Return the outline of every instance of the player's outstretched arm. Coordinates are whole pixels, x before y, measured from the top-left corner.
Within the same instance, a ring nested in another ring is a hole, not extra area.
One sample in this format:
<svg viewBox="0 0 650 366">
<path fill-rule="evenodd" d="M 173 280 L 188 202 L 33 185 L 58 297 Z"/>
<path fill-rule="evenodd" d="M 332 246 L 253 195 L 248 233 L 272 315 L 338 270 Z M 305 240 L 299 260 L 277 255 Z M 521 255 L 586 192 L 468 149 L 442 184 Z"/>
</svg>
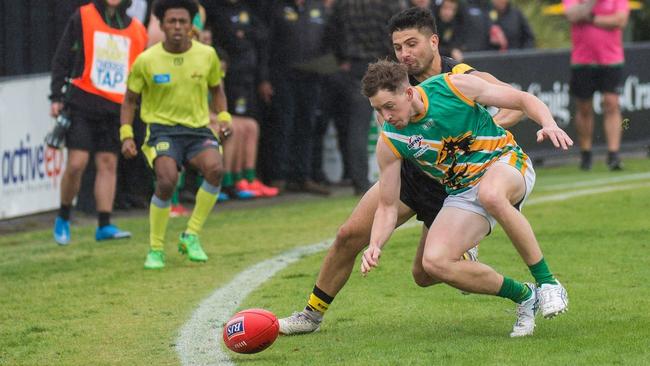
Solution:
<svg viewBox="0 0 650 366">
<path fill-rule="evenodd" d="M 451 75 L 450 80 L 458 90 L 461 93 L 467 98 L 481 104 L 504 108 L 521 110 L 543 128 L 537 131 L 537 141 L 540 142 L 546 139 L 550 140 L 554 146 L 565 150 L 572 146 L 573 142 L 566 132 L 559 128 L 547 106 L 541 100 L 529 93 L 517 90 L 513 88 L 490 84 L 475 76 L 462 74 L 463 75 Z"/>
<path fill-rule="evenodd" d="M 134 120 L 137 103 L 139 96 L 139 94 L 127 89 L 120 111 L 120 140 L 122 143 L 121 151 L 125 158 L 129 159 L 135 157 L 137 154 L 137 148 L 135 143 L 132 125 Z"/>
<path fill-rule="evenodd" d="M 380 196 L 378 206 L 375 214 L 371 233 L 370 244 L 362 256 L 361 271 L 364 276 L 373 268 L 377 266 L 381 253 L 381 249 L 386 243 L 394 230 L 397 221 L 399 200 L 401 160 L 392 151 L 385 141 L 380 139 L 377 144 L 376 156 L 380 170 L 379 187 Z"/>
<path fill-rule="evenodd" d="M 521 121 L 524 116 L 523 112 L 518 110 L 506 109 L 502 108 L 493 117 L 494 121 L 499 125 L 504 128 L 509 128 L 516 125 Z M 470 75 L 476 76 L 491 84 L 504 86 L 512 88 L 511 85 L 501 81 L 488 72 L 477 71 L 473 71 Z"/>
</svg>

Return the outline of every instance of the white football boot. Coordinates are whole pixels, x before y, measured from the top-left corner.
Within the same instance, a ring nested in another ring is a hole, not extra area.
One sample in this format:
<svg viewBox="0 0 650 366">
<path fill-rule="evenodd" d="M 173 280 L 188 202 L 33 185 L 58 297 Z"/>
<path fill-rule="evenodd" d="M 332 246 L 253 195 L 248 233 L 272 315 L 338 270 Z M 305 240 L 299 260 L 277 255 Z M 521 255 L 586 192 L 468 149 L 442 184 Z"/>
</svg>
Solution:
<svg viewBox="0 0 650 366">
<path fill-rule="evenodd" d="M 467 251 L 462 255 L 461 260 L 465 260 L 478 262 L 479 245 L 477 243 L 477 245 L 473 247 Z M 462 295 L 469 295 L 472 293 L 461 290 L 460 291 Z"/>
<path fill-rule="evenodd" d="M 295 312 L 289 317 L 279 319 L 279 333 L 285 335 L 295 335 L 312 333 L 318 331 L 320 328 L 320 324 L 322 320 L 322 315 L 318 314 L 313 314 L 317 312 L 305 310 L 299 312 Z"/>
<path fill-rule="evenodd" d="M 539 306 L 543 316 L 546 318 L 552 318 L 568 310 L 568 295 L 566 289 L 556 279 L 557 285 L 549 284 L 542 284 L 538 289 L 538 293 L 540 305 Z"/>
<path fill-rule="evenodd" d="M 532 291 L 532 296 L 527 300 L 517 305 L 516 311 L 517 315 L 517 319 L 510 334 L 510 337 L 520 337 L 532 335 L 535 327 L 535 317 L 538 305 L 538 295 L 534 284 L 529 283 L 524 284 Z"/>
</svg>

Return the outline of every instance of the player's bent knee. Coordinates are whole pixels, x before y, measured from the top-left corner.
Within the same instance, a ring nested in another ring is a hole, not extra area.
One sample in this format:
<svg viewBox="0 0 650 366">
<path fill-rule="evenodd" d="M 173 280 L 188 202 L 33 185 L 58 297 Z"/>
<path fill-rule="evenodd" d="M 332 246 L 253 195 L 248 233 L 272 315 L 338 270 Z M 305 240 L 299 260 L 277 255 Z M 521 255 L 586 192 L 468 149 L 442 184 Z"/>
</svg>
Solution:
<svg viewBox="0 0 650 366">
<path fill-rule="evenodd" d="M 172 195 L 176 186 L 176 181 L 175 177 L 162 176 L 158 176 L 156 180 L 156 190 L 161 194 L 159 198 L 164 199 Z"/>
<path fill-rule="evenodd" d="M 507 203 L 507 199 L 499 192 L 490 188 L 485 189 L 481 189 L 479 192 L 479 201 L 484 208 L 491 214 L 497 212 L 503 208 Z"/>
<path fill-rule="evenodd" d="M 414 282 L 420 287 L 428 287 L 436 284 L 442 282 L 439 280 L 431 276 L 425 272 L 422 268 L 414 267 L 412 270 L 412 274 Z"/>
<path fill-rule="evenodd" d="M 433 278 L 439 279 L 441 281 L 445 281 L 449 279 L 450 271 L 449 265 L 451 264 L 448 259 L 440 256 L 432 255 L 425 255 L 422 260 L 422 265 L 424 270 L 426 274 Z"/>
<path fill-rule="evenodd" d="M 220 185 L 224 174 L 224 168 L 222 164 L 218 163 L 212 163 L 205 167 L 204 178 L 211 184 L 215 186 Z"/>
</svg>

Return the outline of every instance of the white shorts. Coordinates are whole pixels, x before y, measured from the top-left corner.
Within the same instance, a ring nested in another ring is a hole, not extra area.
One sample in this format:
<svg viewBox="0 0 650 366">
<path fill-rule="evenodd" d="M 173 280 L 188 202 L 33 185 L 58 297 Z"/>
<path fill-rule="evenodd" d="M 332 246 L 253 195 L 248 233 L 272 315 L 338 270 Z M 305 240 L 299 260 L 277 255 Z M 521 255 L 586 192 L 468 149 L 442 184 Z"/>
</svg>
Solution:
<svg viewBox="0 0 650 366">
<path fill-rule="evenodd" d="M 481 183 L 480 181 L 470 189 L 455 195 L 449 195 L 445 200 L 442 207 L 454 207 L 479 214 L 487 220 L 490 226 L 490 232 L 496 224 L 496 219 L 487 212 L 480 202 L 478 198 L 479 187 Z M 519 210 L 521 210 L 525 201 L 532 191 L 533 187 L 535 183 L 536 175 L 531 162 L 528 158 L 526 162 L 527 166 L 523 175 L 525 186 L 525 194 L 521 201 L 514 206 Z M 517 169 L 508 163 L 510 159 L 510 154 L 506 154 L 498 159 L 494 164 L 504 164 L 519 172 Z"/>
</svg>

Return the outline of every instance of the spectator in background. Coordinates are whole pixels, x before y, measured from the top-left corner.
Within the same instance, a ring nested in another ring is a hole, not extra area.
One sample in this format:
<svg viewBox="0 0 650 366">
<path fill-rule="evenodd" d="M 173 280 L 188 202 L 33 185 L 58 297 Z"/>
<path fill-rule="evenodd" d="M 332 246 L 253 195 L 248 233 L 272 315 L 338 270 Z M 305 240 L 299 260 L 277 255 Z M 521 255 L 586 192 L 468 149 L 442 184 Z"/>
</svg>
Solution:
<svg viewBox="0 0 650 366">
<path fill-rule="evenodd" d="M 392 54 L 392 45 L 386 34 L 388 34 L 387 24 L 392 15 L 402 10 L 404 6 L 398 1 L 366 0 L 336 0 L 326 33 L 331 33 L 336 41 L 333 45 L 340 68 L 340 75 L 342 87 L 339 91 L 340 108 L 344 111 L 348 121 L 347 126 L 347 152 L 349 159 L 350 174 L 356 195 L 363 195 L 370 186 L 368 175 L 368 138 L 372 109 L 363 96 L 359 93 L 361 80 L 369 63 L 375 61 L 379 58 L 388 57 Z"/>
<path fill-rule="evenodd" d="M 493 9 L 490 13 L 490 17 L 494 24 L 499 27 L 505 36 L 508 49 L 514 49 L 533 48 L 535 45 L 535 38 L 527 19 L 521 11 L 508 0 L 492 0 Z"/>
<path fill-rule="evenodd" d="M 466 12 L 463 14 L 464 18 L 464 27 L 463 31 L 467 35 L 464 40 L 464 45 L 463 50 L 466 52 L 491 50 L 493 48 L 491 36 L 492 23 L 487 10 L 482 2 L 467 2 Z"/>
<path fill-rule="evenodd" d="M 441 0 L 437 0 L 435 3 L 430 0 L 410 0 L 411 5 L 414 7 L 418 7 L 430 10 L 433 14 L 435 10 L 439 5 L 440 1 Z"/>
<path fill-rule="evenodd" d="M 201 0 L 206 11 L 207 23 L 212 28 L 215 47 L 224 51 L 228 58 L 228 72 L 225 79 L 227 97 L 230 111 L 234 117 L 238 116 L 245 117 L 249 120 L 259 121 L 261 116 L 258 96 L 265 104 L 270 104 L 273 93 L 273 88 L 269 80 L 268 61 L 267 29 L 259 18 L 253 14 L 247 2 L 238 0 Z M 235 183 L 239 182 L 244 183 L 242 172 L 226 171 L 222 182 L 224 192 L 237 197 L 239 193 Z M 254 165 L 249 172 L 249 177 L 255 174 Z M 245 184 L 239 184 L 242 189 Z"/>
<path fill-rule="evenodd" d="M 327 132 L 330 122 L 334 121 L 337 135 L 338 147 L 340 151 L 343 164 L 343 175 L 341 183 L 345 180 L 349 181 L 349 175 L 347 172 L 347 154 L 343 153 L 345 144 L 341 142 L 346 141 L 343 134 L 345 129 L 335 123 L 342 120 L 341 118 L 335 119 L 334 117 L 338 111 L 336 94 L 337 86 L 333 83 L 332 72 L 323 74 L 320 81 L 321 91 L 321 96 L 319 105 L 316 112 L 312 156 L 312 179 L 316 182 L 326 186 L 331 184 L 325 173 L 323 167 L 324 153 L 324 138 Z M 328 46 L 334 43 L 327 40 L 329 35 L 323 34 L 322 42 L 323 46 L 323 52 L 330 55 L 332 51 Z M 325 16 L 329 19 L 334 1 L 332 0 L 325 0 L 323 3 L 325 10 Z"/>
<path fill-rule="evenodd" d="M 287 180 L 286 189 L 290 191 L 315 193 L 326 195 L 330 193 L 326 187 L 312 180 L 312 157 L 314 137 L 315 113 L 320 101 L 320 76 L 313 70 L 302 69 L 308 64 L 322 54 L 323 49 L 322 42 L 326 18 L 326 11 L 322 0 L 282 0 L 277 2 L 272 11 L 269 42 L 270 54 L 270 69 L 274 71 L 271 77 L 274 88 L 272 107 L 276 123 L 272 128 L 265 131 L 265 142 L 273 146 L 272 159 L 276 166 L 274 180 Z"/>
<path fill-rule="evenodd" d="M 454 58 L 459 61 L 463 61 L 463 55 L 461 50 L 465 42 L 465 36 L 463 24 L 463 15 L 465 11 L 458 0 L 442 0 L 441 4 L 436 8 L 435 15 L 438 28 L 439 40 L 439 50 L 441 55 Z"/>
<path fill-rule="evenodd" d="M 230 199 L 247 199 L 261 197 L 273 197 L 279 194 L 279 188 L 265 186 L 256 176 L 256 169 L 260 129 L 257 120 L 249 116 L 239 115 L 234 115 L 232 124 L 233 136 L 224 142 L 224 179 L 226 186 L 226 191 L 220 194 L 220 200 L 224 201 Z M 221 60 L 222 69 L 225 76 L 230 62 L 226 52 L 220 51 L 223 56 Z M 202 34 L 206 44 L 212 44 L 213 38 L 209 27 Z"/>
<path fill-rule="evenodd" d="M 115 197 L 117 157 L 120 150 L 119 133 L 119 112 L 126 90 L 126 79 L 131 66 L 136 57 L 144 50 L 147 40 L 146 30 L 139 21 L 126 15 L 126 9 L 130 2 L 125 0 L 96 0 L 79 8 L 71 17 L 63 34 L 52 62 L 51 101 L 51 115 L 56 118 L 65 107 L 70 113 L 71 125 L 66 134 L 67 160 L 61 184 L 61 204 L 54 226 L 54 238 L 59 245 L 67 245 L 70 240 L 70 218 L 72 203 L 79 190 L 82 174 L 93 151 L 97 170 L 94 190 L 98 215 L 98 226 L 95 233 L 96 241 L 130 237 L 130 233 L 120 230 L 109 222 Z M 67 79 L 71 80 L 64 95 L 63 89 Z"/>
<path fill-rule="evenodd" d="M 572 49 L 571 58 L 571 71 L 570 90 L 575 99 L 576 113 L 575 120 L 581 154 L 580 169 L 589 171 L 592 166 L 592 144 L 594 124 L 593 97 L 595 91 L 602 91 L 602 102 L 604 114 L 604 126 L 608 149 L 607 164 L 610 170 L 616 171 L 623 169 L 619 153 L 622 134 L 622 117 L 619 104 L 619 95 L 623 75 L 624 55 L 622 41 L 622 31 L 626 26 L 629 15 L 628 0 L 563 0 L 566 18 L 571 22 Z"/>
</svg>

